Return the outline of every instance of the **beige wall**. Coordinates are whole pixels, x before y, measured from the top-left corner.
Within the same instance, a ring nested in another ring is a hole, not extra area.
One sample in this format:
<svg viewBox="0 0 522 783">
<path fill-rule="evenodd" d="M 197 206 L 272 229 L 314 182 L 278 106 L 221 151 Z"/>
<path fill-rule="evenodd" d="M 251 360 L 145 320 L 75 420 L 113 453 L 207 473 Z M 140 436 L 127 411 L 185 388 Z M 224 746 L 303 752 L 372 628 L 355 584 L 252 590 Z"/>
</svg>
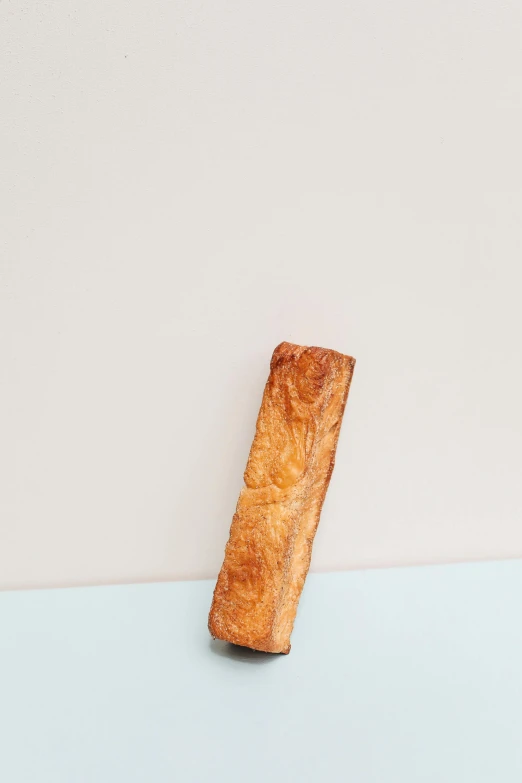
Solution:
<svg viewBox="0 0 522 783">
<path fill-rule="evenodd" d="M 337 348 L 358 358 L 335 471 L 312 561 L 317 570 L 522 555 L 521 285 L 522 217 L 521 3 L 514 2 L 345 2 L 315 3 L 102 0 L 0 5 L 1 117 L 0 376 L 0 588 L 215 576 L 241 482 L 271 351 L 282 339 Z"/>
</svg>

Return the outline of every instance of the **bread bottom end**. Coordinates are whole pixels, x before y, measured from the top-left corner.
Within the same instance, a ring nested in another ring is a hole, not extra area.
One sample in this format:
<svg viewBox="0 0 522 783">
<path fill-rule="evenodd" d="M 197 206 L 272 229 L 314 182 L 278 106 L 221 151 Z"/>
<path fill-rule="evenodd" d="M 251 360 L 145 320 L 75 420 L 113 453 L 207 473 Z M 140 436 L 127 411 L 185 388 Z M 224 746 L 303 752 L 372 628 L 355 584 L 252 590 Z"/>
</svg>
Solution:
<svg viewBox="0 0 522 783">
<path fill-rule="evenodd" d="M 219 627 L 219 623 L 215 623 L 211 613 L 208 624 L 209 632 L 213 638 L 239 646 L 262 652 L 277 654 L 289 654 L 291 649 L 290 640 L 276 642 L 272 637 L 260 639 L 229 632 Z"/>
</svg>

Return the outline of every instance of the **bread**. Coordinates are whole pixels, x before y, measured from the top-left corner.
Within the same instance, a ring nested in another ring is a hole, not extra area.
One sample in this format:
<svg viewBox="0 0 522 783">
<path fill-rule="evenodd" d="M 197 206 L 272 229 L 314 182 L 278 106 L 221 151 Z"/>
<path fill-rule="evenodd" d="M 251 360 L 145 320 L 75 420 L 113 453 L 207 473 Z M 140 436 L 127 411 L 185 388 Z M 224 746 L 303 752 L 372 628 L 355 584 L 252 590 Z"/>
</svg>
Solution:
<svg viewBox="0 0 522 783">
<path fill-rule="evenodd" d="M 209 630 L 213 637 L 266 652 L 285 653 L 290 652 L 290 639 L 299 599 L 309 567 L 313 542 L 322 506 L 332 472 L 339 432 L 355 363 L 353 358 L 327 349 L 299 346 L 283 342 L 274 351 L 244 478 L 245 485 L 240 494 L 209 616 Z"/>
</svg>

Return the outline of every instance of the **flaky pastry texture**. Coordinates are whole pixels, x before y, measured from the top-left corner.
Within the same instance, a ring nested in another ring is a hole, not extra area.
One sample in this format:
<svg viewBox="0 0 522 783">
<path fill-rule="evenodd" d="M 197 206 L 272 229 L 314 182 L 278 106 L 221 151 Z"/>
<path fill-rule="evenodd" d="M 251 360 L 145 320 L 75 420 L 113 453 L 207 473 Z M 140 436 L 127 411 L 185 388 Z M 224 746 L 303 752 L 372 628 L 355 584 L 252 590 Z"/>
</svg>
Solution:
<svg viewBox="0 0 522 783">
<path fill-rule="evenodd" d="M 355 363 L 353 358 L 328 349 L 305 347 L 283 342 L 274 351 L 244 478 L 245 485 L 240 494 L 214 595 L 209 617 L 209 630 L 213 637 L 266 652 L 285 653 L 290 652 L 290 639 L 299 599 L 309 567 L 313 542 L 333 467 L 340 428 Z"/>
</svg>

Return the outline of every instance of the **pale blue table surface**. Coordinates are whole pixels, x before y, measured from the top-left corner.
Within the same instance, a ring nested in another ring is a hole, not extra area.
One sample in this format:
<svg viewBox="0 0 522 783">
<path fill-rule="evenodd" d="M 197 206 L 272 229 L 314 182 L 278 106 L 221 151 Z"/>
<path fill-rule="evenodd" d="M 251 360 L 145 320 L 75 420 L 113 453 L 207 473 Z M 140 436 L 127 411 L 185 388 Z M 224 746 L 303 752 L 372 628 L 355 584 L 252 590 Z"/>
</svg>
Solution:
<svg viewBox="0 0 522 783">
<path fill-rule="evenodd" d="M 0 594 L 0 783 L 203 783 L 335 781 L 354 783 L 522 783 L 522 561 L 503 562 L 315 575 L 308 578 L 288 656 L 269 656 L 211 641 L 205 626 L 214 583 L 206 581 Z"/>
</svg>

